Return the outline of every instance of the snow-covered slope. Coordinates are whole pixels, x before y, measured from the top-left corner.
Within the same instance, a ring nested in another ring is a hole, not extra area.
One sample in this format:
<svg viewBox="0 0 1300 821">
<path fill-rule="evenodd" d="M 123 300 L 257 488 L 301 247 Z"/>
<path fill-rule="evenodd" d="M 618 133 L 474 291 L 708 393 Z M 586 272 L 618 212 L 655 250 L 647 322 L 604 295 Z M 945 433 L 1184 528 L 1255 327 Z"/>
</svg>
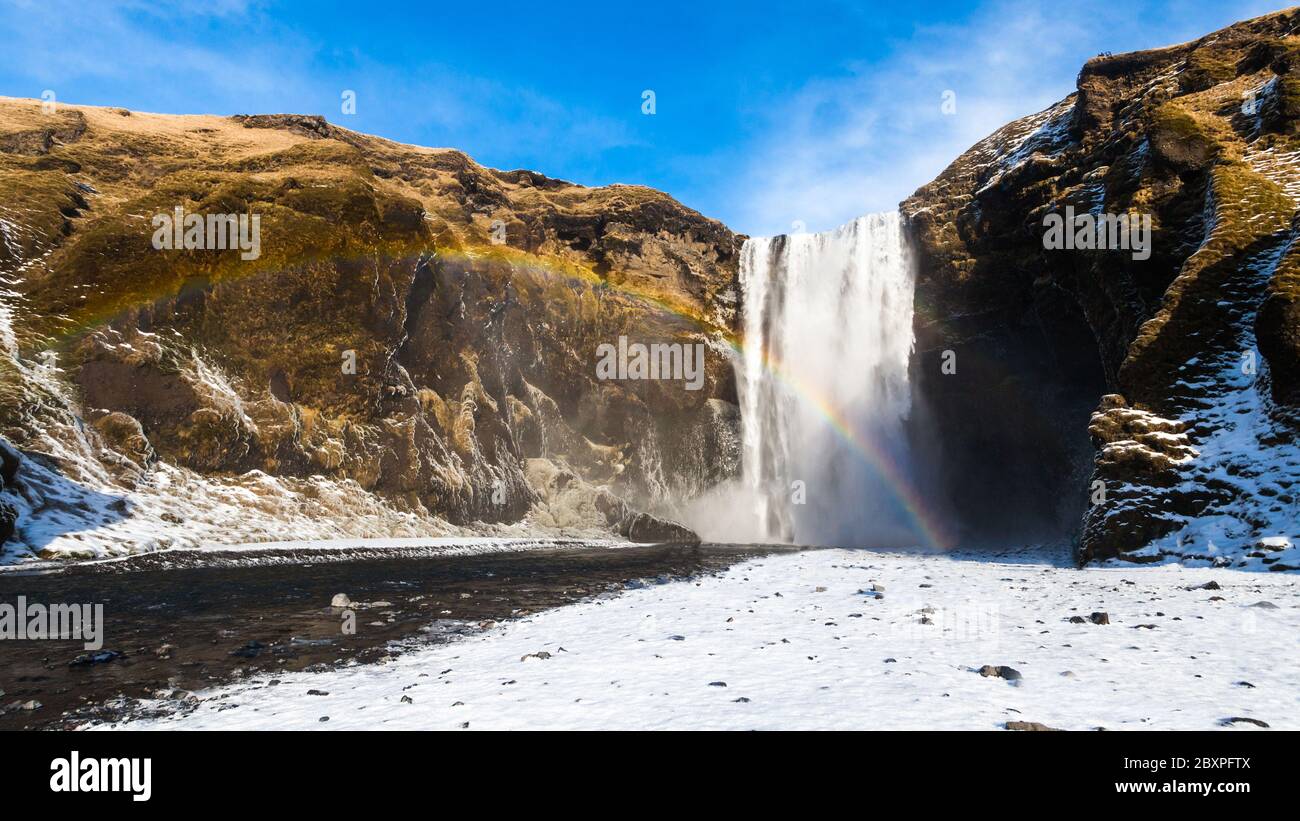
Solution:
<svg viewBox="0 0 1300 821">
<path fill-rule="evenodd" d="M 1275 728 L 1300 728 L 1300 582 L 1291 574 L 1244 572 L 1168 565 L 1155 567 L 1105 566 L 1079 570 L 1031 553 L 978 562 L 959 557 L 827 550 L 767 556 L 694 581 L 647 586 L 521 619 L 463 640 L 408 652 L 384 664 L 351 667 L 328 673 L 283 675 L 273 684 L 264 677 L 204 694 L 191 712 L 123 725 L 135 728 L 412 728 L 899 729 L 999 729 L 1019 720 L 1064 729 L 1204 729 L 1255 726 L 1230 719 L 1251 718 Z M 1020 677 L 986 676 L 978 672 L 986 665 L 1012 668 Z M 1092 623 L 1092 613 L 1106 613 L 1109 624 Z"/>
</svg>

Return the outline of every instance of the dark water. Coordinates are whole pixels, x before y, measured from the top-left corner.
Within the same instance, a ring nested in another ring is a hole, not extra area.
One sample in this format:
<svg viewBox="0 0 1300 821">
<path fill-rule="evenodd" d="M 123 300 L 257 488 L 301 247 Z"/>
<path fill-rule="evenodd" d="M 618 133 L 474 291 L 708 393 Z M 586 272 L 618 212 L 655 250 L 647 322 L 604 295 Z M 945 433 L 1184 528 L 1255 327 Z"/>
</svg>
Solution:
<svg viewBox="0 0 1300 821">
<path fill-rule="evenodd" d="M 21 594 L 29 604 L 104 604 L 103 649 L 120 655 L 107 662 L 71 664 L 87 650 L 76 640 L 0 640 L 0 729 L 59 728 L 94 718 L 112 718 L 131 713 L 137 699 L 201 689 L 258 672 L 294 671 L 317 665 L 373 661 L 422 643 L 483 629 L 490 623 L 641 584 L 656 583 L 719 571 L 739 561 L 778 550 L 768 546 L 642 545 L 619 547 L 577 547 L 453 557 L 429 555 L 391 557 L 380 551 L 303 551 L 241 559 L 155 554 L 119 562 L 74 566 L 41 574 L 0 572 L 0 603 L 14 605 Z M 354 604 L 355 634 L 344 632 L 344 611 L 329 605 L 334 594 L 346 593 Z M 31 710 L 20 706 L 33 700 L 41 705 Z"/>
</svg>

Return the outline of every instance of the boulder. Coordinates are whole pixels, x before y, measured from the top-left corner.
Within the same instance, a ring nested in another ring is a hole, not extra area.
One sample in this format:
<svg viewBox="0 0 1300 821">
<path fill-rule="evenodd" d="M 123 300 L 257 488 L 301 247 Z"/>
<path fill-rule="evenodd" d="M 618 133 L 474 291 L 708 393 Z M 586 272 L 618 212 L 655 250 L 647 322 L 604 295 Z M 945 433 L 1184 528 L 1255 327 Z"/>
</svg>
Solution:
<svg viewBox="0 0 1300 821">
<path fill-rule="evenodd" d="M 696 545 L 700 543 L 700 537 L 688 528 L 678 523 L 642 512 L 634 515 L 620 532 L 633 542 L 670 542 Z"/>
</svg>

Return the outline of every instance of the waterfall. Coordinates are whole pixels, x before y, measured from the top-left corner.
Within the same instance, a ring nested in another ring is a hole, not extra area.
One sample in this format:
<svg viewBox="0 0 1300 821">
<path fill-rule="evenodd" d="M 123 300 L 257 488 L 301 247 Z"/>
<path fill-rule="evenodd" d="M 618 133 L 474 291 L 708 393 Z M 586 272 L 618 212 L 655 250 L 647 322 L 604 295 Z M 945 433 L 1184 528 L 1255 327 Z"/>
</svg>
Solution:
<svg viewBox="0 0 1300 821">
<path fill-rule="evenodd" d="M 904 426 L 911 407 L 908 368 L 913 345 L 913 265 L 899 213 L 865 216 L 830 232 L 751 239 L 743 247 L 740 274 L 744 305 L 744 342 L 738 377 L 743 442 L 742 499 L 762 541 L 849 546 L 903 546 L 927 543 L 925 515 L 917 496 Z"/>
</svg>

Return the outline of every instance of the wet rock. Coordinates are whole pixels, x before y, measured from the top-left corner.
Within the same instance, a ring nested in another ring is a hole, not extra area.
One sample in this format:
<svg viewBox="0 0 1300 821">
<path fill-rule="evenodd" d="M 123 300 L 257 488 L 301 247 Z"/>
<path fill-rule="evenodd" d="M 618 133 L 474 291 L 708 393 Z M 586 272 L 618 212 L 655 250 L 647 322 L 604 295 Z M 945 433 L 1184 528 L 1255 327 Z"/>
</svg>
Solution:
<svg viewBox="0 0 1300 821">
<path fill-rule="evenodd" d="M 340 608 L 347 608 L 352 606 L 352 602 L 349 596 L 344 593 L 339 593 L 334 595 L 331 601 L 331 607 Z"/>
<path fill-rule="evenodd" d="M 1242 723 L 1254 725 L 1263 728 L 1270 728 L 1269 724 L 1261 720 L 1249 717 L 1242 717 L 1238 716 L 1225 718 L 1220 721 L 1220 725 L 1227 726 Z"/>
<path fill-rule="evenodd" d="M 632 541 L 652 543 L 665 542 L 695 545 L 700 543 L 700 537 L 688 528 L 678 523 L 646 513 L 640 513 L 635 516 L 622 533 Z"/>
<path fill-rule="evenodd" d="M 260 654 L 266 646 L 259 641 L 255 640 L 251 640 L 242 646 L 230 652 L 229 655 L 236 657 L 249 658 L 253 658 Z"/>
<path fill-rule="evenodd" d="M 983 665 L 978 671 L 981 676 L 986 677 L 997 677 L 1002 678 L 1008 681 L 1017 681 L 1022 679 L 1022 674 L 1014 668 L 1002 665 Z"/>
<path fill-rule="evenodd" d="M 110 650 L 102 650 L 100 651 L 90 652 L 77 655 L 69 664 L 70 667 L 77 666 L 90 666 L 100 664 L 108 663 L 123 657 L 122 653 Z"/>
</svg>

